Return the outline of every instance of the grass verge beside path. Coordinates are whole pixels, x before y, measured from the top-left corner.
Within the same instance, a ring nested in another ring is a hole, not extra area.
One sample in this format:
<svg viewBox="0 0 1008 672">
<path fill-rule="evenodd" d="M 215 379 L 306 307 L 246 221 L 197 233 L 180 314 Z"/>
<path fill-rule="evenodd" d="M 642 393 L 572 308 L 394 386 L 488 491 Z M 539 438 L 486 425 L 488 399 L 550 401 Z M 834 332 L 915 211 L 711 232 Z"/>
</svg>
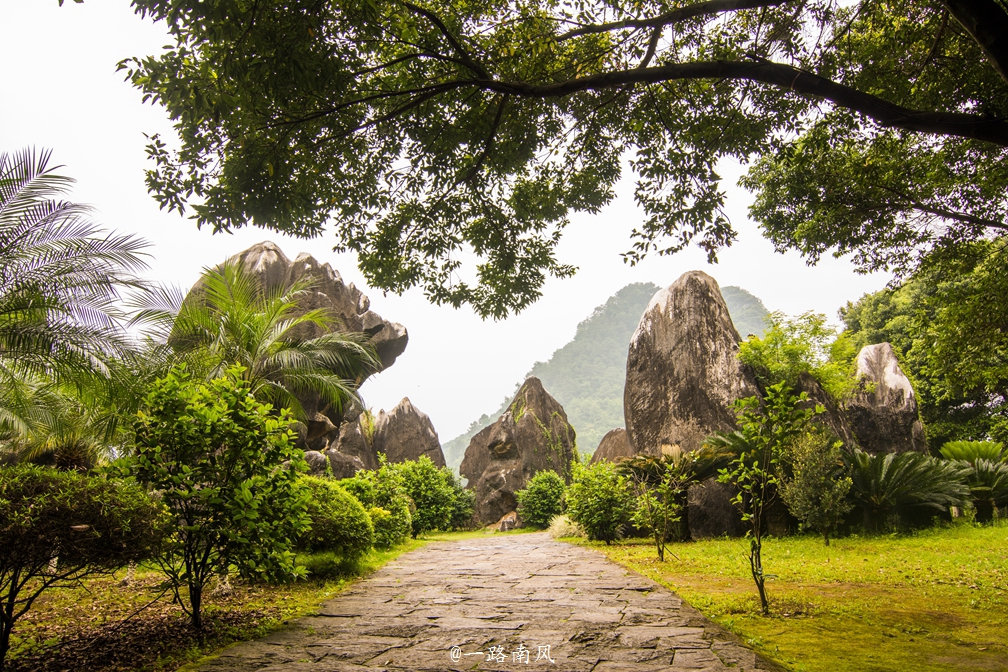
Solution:
<svg viewBox="0 0 1008 672">
<path fill-rule="evenodd" d="M 151 568 L 139 568 L 131 584 L 123 585 L 125 569 L 112 576 L 91 578 L 78 588 L 47 591 L 15 626 L 7 669 L 13 672 L 48 672 L 67 670 L 78 672 L 108 672 L 119 669 L 152 672 L 172 670 L 232 643 L 262 636 L 291 619 L 314 612 L 322 602 L 336 595 L 360 577 L 368 575 L 402 553 L 424 546 L 425 540 L 411 540 L 389 551 L 374 550 L 354 567 L 338 568 L 323 555 L 309 556 L 306 564 L 320 575 L 290 584 L 274 585 L 234 583 L 230 594 L 214 594 L 212 585 L 205 596 L 205 630 L 201 637 L 193 631 L 179 607 L 171 603 L 171 596 L 156 588 L 164 576 Z"/>
<path fill-rule="evenodd" d="M 668 547 L 665 563 L 658 563 L 653 545 L 641 539 L 614 546 L 573 540 L 600 550 L 613 560 L 672 589 L 714 621 L 735 632 L 760 653 L 793 670 L 815 672 L 1008 670 L 1008 525 L 976 527 L 966 525 L 932 529 L 910 535 L 836 539 L 827 548 L 818 537 L 767 538 L 763 546 L 764 570 L 773 576 L 766 581 L 772 615 L 762 617 L 748 564 L 748 541 L 737 539 L 673 544 Z"/>
</svg>

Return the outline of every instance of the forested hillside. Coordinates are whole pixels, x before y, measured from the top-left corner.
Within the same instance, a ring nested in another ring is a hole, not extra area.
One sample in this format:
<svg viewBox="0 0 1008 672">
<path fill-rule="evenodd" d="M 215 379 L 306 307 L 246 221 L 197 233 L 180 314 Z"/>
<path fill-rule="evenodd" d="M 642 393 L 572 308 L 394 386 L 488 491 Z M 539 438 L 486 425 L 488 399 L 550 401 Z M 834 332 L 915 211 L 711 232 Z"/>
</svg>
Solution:
<svg viewBox="0 0 1008 672">
<path fill-rule="evenodd" d="M 579 325 L 573 340 L 553 353 L 549 361 L 536 363 L 527 375 L 540 378 L 546 390 L 564 406 L 569 421 L 576 430 L 578 449 L 584 453 L 593 453 L 604 434 L 614 428 L 623 426 L 623 391 L 628 344 L 649 301 L 660 288 L 652 283 L 634 283 L 623 288 L 594 310 L 592 314 Z M 729 286 L 721 289 L 734 323 L 743 339 L 750 333 L 762 335 L 768 311 L 760 300 L 742 288 Z M 510 394 L 494 413 L 483 415 L 471 424 L 467 432 L 443 445 L 447 465 L 457 468 L 473 435 L 493 422 L 504 412 L 510 399 Z"/>
</svg>

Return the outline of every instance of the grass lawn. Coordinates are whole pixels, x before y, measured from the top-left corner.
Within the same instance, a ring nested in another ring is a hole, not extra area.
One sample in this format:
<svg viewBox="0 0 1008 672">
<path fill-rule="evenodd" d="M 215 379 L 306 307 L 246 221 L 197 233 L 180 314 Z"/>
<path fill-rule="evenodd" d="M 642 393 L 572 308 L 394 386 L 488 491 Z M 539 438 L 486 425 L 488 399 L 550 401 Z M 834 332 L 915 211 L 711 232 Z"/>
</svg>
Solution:
<svg viewBox="0 0 1008 672">
<path fill-rule="evenodd" d="M 735 539 L 673 544 L 666 551 L 666 563 L 659 563 L 653 546 L 642 539 L 608 547 L 600 543 L 578 541 L 600 550 L 614 560 L 669 587 L 709 617 L 733 631 L 761 653 L 791 670 L 832 672 L 954 670 L 1008 670 L 1008 524 L 977 527 L 965 524 L 926 530 L 915 534 L 834 539 L 828 548 L 817 537 L 793 537 L 765 540 L 763 550 L 764 571 L 776 575 L 766 581 L 772 615 L 763 618 L 748 564 L 748 541 Z"/>
</svg>

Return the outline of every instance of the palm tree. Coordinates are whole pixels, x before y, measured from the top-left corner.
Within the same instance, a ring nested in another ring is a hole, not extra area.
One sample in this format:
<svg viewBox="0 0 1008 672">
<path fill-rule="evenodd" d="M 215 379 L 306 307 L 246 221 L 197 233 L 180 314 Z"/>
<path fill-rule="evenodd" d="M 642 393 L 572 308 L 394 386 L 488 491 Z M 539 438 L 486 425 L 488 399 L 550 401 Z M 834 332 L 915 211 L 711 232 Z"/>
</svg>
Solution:
<svg viewBox="0 0 1008 672">
<path fill-rule="evenodd" d="M 380 362 L 366 334 L 334 330 L 336 323 L 332 313 L 323 309 L 302 310 L 298 302 L 314 287 L 309 278 L 270 291 L 238 262 L 230 262 L 207 270 L 187 298 L 178 289 L 163 289 L 159 293 L 143 295 L 132 322 L 147 325 L 151 336 L 165 340 L 193 372 L 208 378 L 218 377 L 236 363 L 244 367 L 243 377 L 250 382 L 256 397 L 273 404 L 277 408 L 289 408 L 300 421 L 308 419 L 301 400 L 313 396 L 339 413 L 348 402 L 359 401 L 356 388 L 366 376 L 380 368 Z"/>
<path fill-rule="evenodd" d="M 33 430 L 46 425 L 55 426 L 54 413 L 67 410 L 66 402 L 83 390 L 108 386 L 113 363 L 130 350 L 117 305 L 124 290 L 143 286 L 135 273 L 146 266 L 141 250 L 146 244 L 134 236 L 107 234 L 91 220 L 89 208 L 62 199 L 74 180 L 57 174 L 49 164 L 51 152 L 26 149 L 14 155 L 0 153 L 0 439 L 17 444 L 29 443 Z"/>
</svg>

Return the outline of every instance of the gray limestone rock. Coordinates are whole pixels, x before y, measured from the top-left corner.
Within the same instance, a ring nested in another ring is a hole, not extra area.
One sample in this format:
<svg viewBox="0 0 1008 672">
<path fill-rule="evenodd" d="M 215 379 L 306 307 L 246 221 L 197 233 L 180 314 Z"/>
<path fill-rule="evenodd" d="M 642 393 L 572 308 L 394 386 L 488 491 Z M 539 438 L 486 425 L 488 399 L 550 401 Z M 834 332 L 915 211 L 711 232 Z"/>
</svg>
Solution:
<svg viewBox="0 0 1008 672">
<path fill-rule="evenodd" d="M 414 407 L 408 398 L 403 398 L 391 412 L 380 412 L 376 420 L 372 448 L 377 453 L 384 453 L 389 461 L 394 463 L 417 459 L 422 455 L 426 455 L 438 467 L 444 467 L 446 463 L 437 434 L 429 417 L 424 413 Z"/>
<path fill-rule="evenodd" d="M 363 424 L 371 422 L 371 417 L 362 413 L 356 418 L 347 421 L 340 427 L 336 441 L 329 444 L 340 453 L 359 459 L 366 469 L 374 470 L 379 467 L 377 456 L 368 434 L 364 429 Z"/>
<path fill-rule="evenodd" d="M 805 392 L 809 398 L 805 408 L 813 408 L 817 405 L 823 405 L 824 412 L 816 416 L 814 421 L 827 428 L 841 440 L 847 448 L 852 449 L 858 446 L 857 440 L 845 414 L 837 405 L 832 398 L 822 387 L 818 381 L 807 372 L 802 372 L 799 377 L 795 392 L 798 393 Z"/>
<path fill-rule="evenodd" d="M 697 540 L 725 536 L 743 536 L 748 528 L 742 520 L 740 511 L 730 501 L 738 491 L 731 485 L 718 482 L 714 477 L 692 486 L 687 491 L 687 519 L 691 538 Z"/>
<path fill-rule="evenodd" d="M 603 437 L 591 458 L 590 463 L 593 464 L 603 459 L 613 462 L 622 459 L 633 457 L 637 454 L 631 445 L 625 428 L 617 428 L 610 431 Z"/>
<path fill-rule="evenodd" d="M 365 467 L 360 458 L 354 456 L 350 456 L 333 449 L 328 449 L 324 454 L 328 461 L 330 466 L 333 478 L 337 479 L 350 478 Z"/>
<path fill-rule="evenodd" d="M 555 471 L 568 480 L 576 433 L 569 423 L 564 409 L 544 388 L 538 378 L 530 377 L 521 387 L 503 415 L 494 423 L 480 432 L 471 440 L 460 468 L 461 474 L 468 479 L 468 487 L 474 489 L 476 497 L 475 518 L 483 524 L 496 523 L 502 516 L 518 507 L 514 492 L 525 487 L 527 482 L 536 472 L 547 469 Z"/>
<path fill-rule="evenodd" d="M 863 347 L 857 358 L 857 374 L 859 378 L 859 388 L 852 399 L 846 404 L 845 413 L 861 448 L 870 453 L 897 453 L 909 451 L 926 452 L 927 448 L 914 391 L 909 380 L 900 368 L 892 347 L 888 342 Z"/>
<path fill-rule="evenodd" d="M 716 281 L 704 272 L 692 271 L 684 274 L 670 286 L 656 294 L 645 311 L 629 346 L 624 401 L 626 430 L 637 454 L 659 454 L 663 445 L 679 446 L 684 451 L 696 450 L 713 431 L 734 431 L 736 416 L 733 405 L 735 399 L 759 394 L 754 377 L 738 360 L 739 339 Z"/>
<path fill-rule="evenodd" d="M 309 474 L 317 476 L 324 475 L 326 470 L 327 458 L 323 453 L 315 450 L 308 450 L 304 452 L 305 461 L 307 462 L 309 470 Z"/>
</svg>

